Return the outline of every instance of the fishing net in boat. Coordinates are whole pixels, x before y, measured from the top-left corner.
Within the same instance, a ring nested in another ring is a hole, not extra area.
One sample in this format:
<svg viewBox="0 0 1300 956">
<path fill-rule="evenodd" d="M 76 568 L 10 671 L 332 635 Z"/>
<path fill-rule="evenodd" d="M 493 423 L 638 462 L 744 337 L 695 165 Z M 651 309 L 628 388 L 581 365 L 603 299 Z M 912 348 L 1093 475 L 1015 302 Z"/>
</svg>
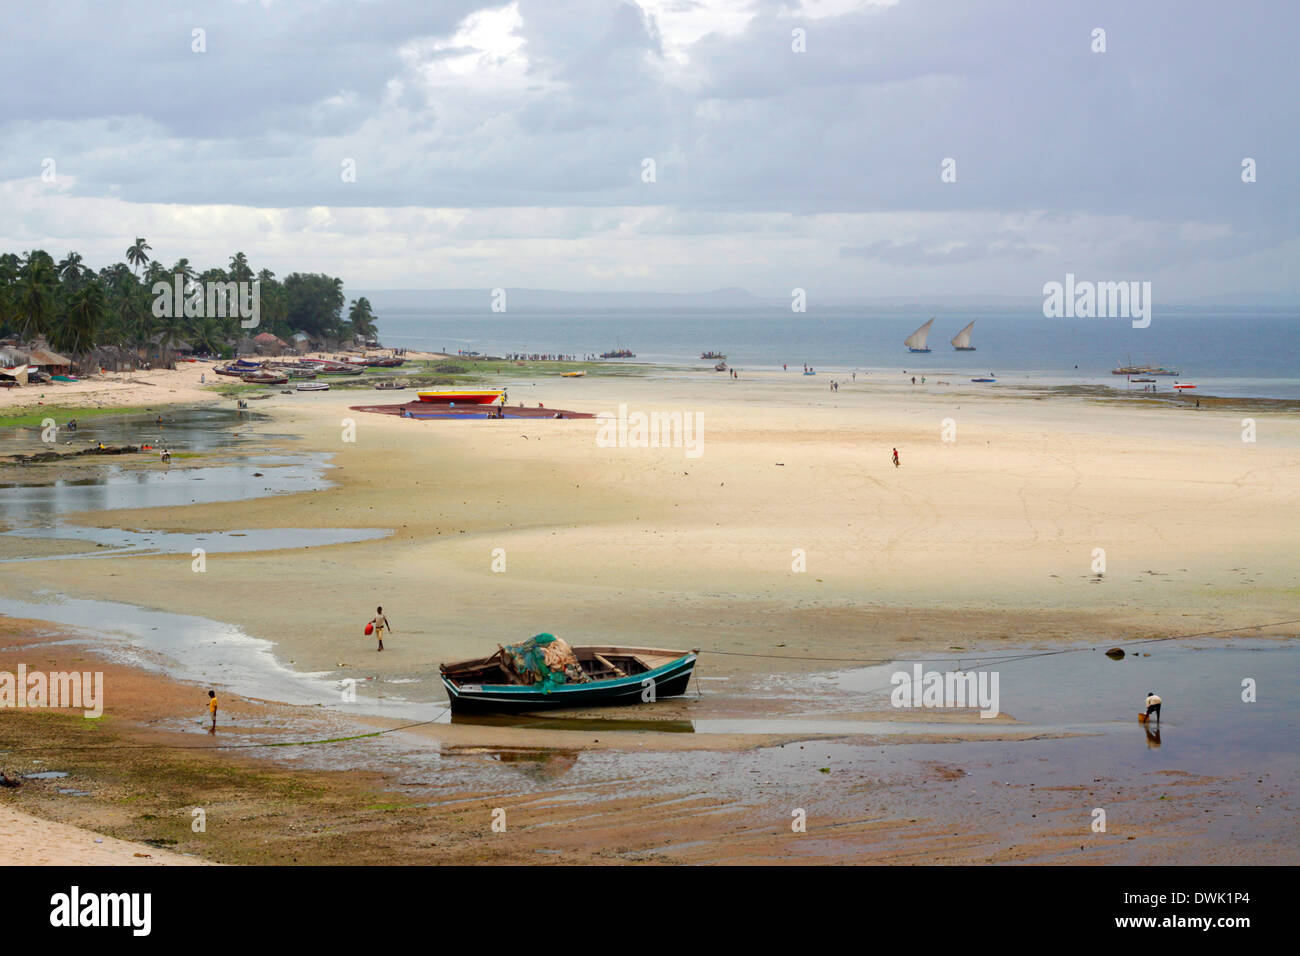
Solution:
<svg viewBox="0 0 1300 956">
<path fill-rule="evenodd" d="M 568 683 L 584 683 L 592 680 L 582 670 L 572 649 L 566 642 L 547 633 L 541 633 L 521 643 L 503 646 L 501 656 L 503 666 L 521 683 L 527 685 L 539 685 L 545 693 L 554 687 Z"/>
</svg>

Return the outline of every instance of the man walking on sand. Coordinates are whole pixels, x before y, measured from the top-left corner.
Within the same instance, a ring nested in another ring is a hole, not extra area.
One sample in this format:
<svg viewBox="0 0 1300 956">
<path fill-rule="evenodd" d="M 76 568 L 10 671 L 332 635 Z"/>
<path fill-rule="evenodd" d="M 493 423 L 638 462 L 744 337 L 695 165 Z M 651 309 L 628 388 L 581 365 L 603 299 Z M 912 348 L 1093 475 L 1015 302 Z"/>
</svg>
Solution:
<svg viewBox="0 0 1300 956">
<path fill-rule="evenodd" d="M 1161 699 L 1154 691 L 1149 691 L 1145 701 L 1147 709 L 1146 716 L 1149 723 L 1153 713 L 1157 723 L 1160 721 Z"/>
<path fill-rule="evenodd" d="M 897 449 L 895 446 L 892 453 L 892 461 L 896 468 L 900 466 L 899 454 Z"/>
<path fill-rule="evenodd" d="M 382 639 L 385 628 L 392 629 L 380 605 L 377 609 L 376 617 L 371 622 L 374 629 L 374 634 L 378 642 L 378 651 L 382 652 L 384 648 Z"/>
<path fill-rule="evenodd" d="M 210 733 L 215 733 L 216 727 L 216 720 L 218 708 L 218 701 L 214 691 L 209 690 L 208 695 L 208 707 L 211 720 Z"/>
</svg>

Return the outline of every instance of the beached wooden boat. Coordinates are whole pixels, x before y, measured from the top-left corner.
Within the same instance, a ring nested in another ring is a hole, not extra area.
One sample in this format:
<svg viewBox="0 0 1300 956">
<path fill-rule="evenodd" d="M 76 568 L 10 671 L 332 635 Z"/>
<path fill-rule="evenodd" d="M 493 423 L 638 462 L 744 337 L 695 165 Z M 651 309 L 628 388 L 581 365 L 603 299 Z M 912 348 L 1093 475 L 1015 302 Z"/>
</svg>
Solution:
<svg viewBox="0 0 1300 956">
<path fill-rule="evenodd" d="M 302 392 L 328 391 L 330 387 L 329 384 L 320 382 L 299 382 L 296 386 L 296 390 Z"/>
<path fill-rule="evenodd" d="M 545 688 L 537 684 L 527 685 L 520 683 L 503 663 L 503 653 L 501 649 L 489 657 L 442 664 L 440 672 L 453 712 L 517 712 L 548 708 L 577 708 L 631 704 L 681 695 L 686 691 L 699 651 L 673 650 L 618 646 L 574 646 L 572 650 L 589 682 L 571 682 Z"/>
<path fill-rule="evenodd" d="M 570 378 L 585 377 L 587 371 L 583 370 L 579 370 L 575 371 L 570 371 L 561 373 L 562 377 Z"/>
<path fill-rule="evenodd" d="M 500 401 L 504 391 L 500 389 L 437 389 L 416 392 L 421 402 L 447 404 L 449 403 L 479 405 L 491 404 Z"/>
<path fill-rule="evenodd" d="M 269 371 L 259 371 L 241 375 L 241 380 L 246 383 L 252 384 L 269 385 L 276 385 L 287 384 L 289 380 L 287 375 Z"/>
</svg>

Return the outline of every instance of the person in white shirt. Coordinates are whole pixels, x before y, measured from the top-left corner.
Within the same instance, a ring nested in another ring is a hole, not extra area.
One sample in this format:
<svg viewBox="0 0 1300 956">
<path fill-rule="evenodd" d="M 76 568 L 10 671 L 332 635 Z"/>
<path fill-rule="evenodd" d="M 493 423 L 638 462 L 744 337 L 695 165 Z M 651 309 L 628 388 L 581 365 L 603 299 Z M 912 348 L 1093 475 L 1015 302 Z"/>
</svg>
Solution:
<svg viewBox="0 0 1300 956">
<path fill-rule="evenodd" d="M 1146 715 L 1149 721 L 1154 713 L 1157 723 L 1160 719 L 1161 699 L 1154 691 L 1150 691 L 1145 701 L 1147 708 Z"/>
</svg>

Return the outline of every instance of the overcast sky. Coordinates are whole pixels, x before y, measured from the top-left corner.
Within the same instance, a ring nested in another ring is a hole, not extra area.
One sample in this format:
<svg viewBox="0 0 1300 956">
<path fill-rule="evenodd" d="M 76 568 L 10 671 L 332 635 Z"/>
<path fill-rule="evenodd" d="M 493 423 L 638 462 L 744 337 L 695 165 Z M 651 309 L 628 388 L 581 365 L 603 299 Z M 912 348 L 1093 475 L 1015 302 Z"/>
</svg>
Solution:
<svg viewBox="0 0 1300 956">
<path fill-rule="evenodd" d="M 331 272 L 353 288 L 514 287 L 695 291 L 737 285 L 763 296 L 839 296 L 991 294 L 1031 296 L 1069 270 L 1081 278 L 1149 280 L 1166 300 L 1237 291 L 1300 293 L 1298 224 L 1300 4 L 1292 0 L 801 0 L 524 0 L 494 7 L 464 0 L 95 0 L 0 4 L 0 251 L 81 251 L 93 267 L 119 259 L 138 234 L 167 265 L 182 256 L 205 268 L 242 249 L 256 268 Z M 1242 158 L 1257 161 L 1257 183 L 1242 183 Z M 940 180 L 944 159 L 955 159 L 956 183 Z M 1094 28 L 1105 29 L 1106 53 L 1092 52 Z M 805 53 L 792 50 L 794 29 L 805 30 Z M 656 182 L 643 182 L 644 159 L 654 159 Z M 207 51 L 193 52 L 199 28 Z"/>
</svg>

